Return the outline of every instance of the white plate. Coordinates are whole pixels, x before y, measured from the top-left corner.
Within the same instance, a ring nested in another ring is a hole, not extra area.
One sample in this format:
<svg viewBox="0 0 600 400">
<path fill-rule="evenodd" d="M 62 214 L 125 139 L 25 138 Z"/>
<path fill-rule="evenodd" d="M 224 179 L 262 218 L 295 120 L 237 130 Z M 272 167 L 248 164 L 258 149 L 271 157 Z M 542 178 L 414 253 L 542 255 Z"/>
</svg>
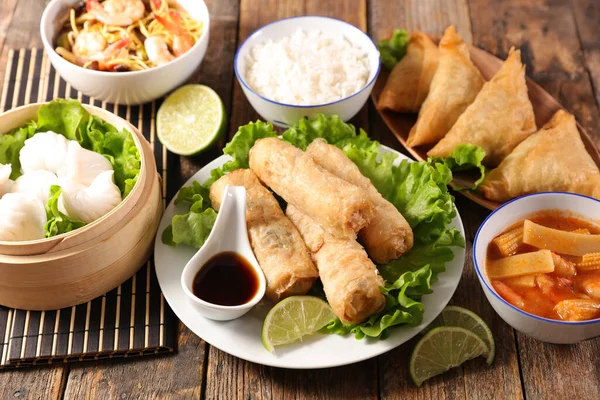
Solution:
<svg viewBox="0 0 600 400">
<path fill-rule="evenodd" d="M 404 327 L 392 329 L 390 336 L 386 340 L 355 339 L 353 335 L 342 336 L 334 335 L 313 335 L 306 340 L 276 349 L 274 354 L 269 353 L 263 346 L 261 340 L 261 331 L 263 320 L 272 305 L 265 299 L 246 315 L 234 321 L 222 322 L 206 319 L 197 313 L 181 287 L 180 278 L 184 266 L 197 250 L 186 246 L 174 248 L 163 244 L 160 238 L 163 231 L 171 222 L 173 216 L 178 213 L 185 213 L 183 209 L 177 210 L 172 200 L 162 217 L 155 243 L 155 262 L 157 277 L 166 300 L 180 320 L 192 331 L 208 343 L 231 355 L 260 364 L 277 367 L 304 369 L 334 367 L 358 362 L 384 353 L 408 341 L 430 323 L 447 304 L 455 291 L 462 273 L 465 257 L 465 249 L 453 248 L 455 259 L 446 265 L 447 271 L 441 274 L 438 281 L 432 285 L 433 293 L 423 296 L 425 311 L 422 324 L 414 328 Z M 199 171 L 187 182 L 186 187 L 193 181 L 204 182 L 210 177 L 210 171 L 230 160 L 229 156 L 221 156 L 207 165 Z M 464 235 L 464 229 L 458 212 L 451 225 Z M 397 162 L 408 158 L 392 149 L 382 146 L 382 153 L 393 152 L 399 155 Z"/>
</svg>

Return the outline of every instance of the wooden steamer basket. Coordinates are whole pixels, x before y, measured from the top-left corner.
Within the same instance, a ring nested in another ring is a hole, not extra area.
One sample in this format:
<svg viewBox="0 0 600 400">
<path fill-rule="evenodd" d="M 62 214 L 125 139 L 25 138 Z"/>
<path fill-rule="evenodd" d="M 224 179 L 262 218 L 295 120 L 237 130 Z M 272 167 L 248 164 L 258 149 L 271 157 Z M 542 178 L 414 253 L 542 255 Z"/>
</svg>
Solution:
<svg viewBox="0 0 600 400">
<path fill-rule="evenodd" d="M 101 108 L 83 105 L 88 112 L 101 118 L 120 130 L 124 128 L 131 132 L 136 145 L 140 152 L 141 168 L 138 180 L 131 192 L 118 206 L 99 219 L 77 230 L 50 238 L 24 242 L 0 241 L 0 305 L 27 310 L 48 310 L 69 307 L 86 302 L 108 292 L 132 276 L 150 257 L 155 233 L 159 223 L 161 212 L 161 189 L 153 153 L 148 143 L 135 127 L 119 117 Z M 42 103 L 20 107 L 0 115 L 0 125 L 4 133 L 21 126 L 33 119 L 37 119 L 37 112 Z"/>
</svg>

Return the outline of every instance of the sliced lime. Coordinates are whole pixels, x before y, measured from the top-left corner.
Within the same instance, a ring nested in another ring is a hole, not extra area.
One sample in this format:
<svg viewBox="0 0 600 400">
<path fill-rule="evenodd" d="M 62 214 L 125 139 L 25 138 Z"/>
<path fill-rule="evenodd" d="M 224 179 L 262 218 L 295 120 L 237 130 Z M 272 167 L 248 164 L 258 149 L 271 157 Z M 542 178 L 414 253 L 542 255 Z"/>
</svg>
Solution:
<svg viewBox="0 0 600 400">
<path fill-rule="evenodd" d="M 437 318 L 427 327 L 426 331 L 441 326 L 454 326 L 463 328 L 469 330 L 477 335 L 486 343 L 488 350 L 486 357 L 487 365 L 491 365 L 495 356 L 495 342 L 491 330 L 483 320 L 483 319 L 473 312 L 467 309 L 457 306 L 446 306 Z"/>
<path fill-rule="evenodd" d="M 222 134 L 226 125 L 226 118 L 223 104 L 217 93 L 207 86 L 196 84 L 191 84 L 179 88 L 168 96 L 158 110 L 156 123 L 158 139 L 167 149 L 176 154 L 183 155 L 193 155 L 211 146 Z"/>
<path fill-rule="evenodd" d="M 428 379 L 460 365 L 466 361 L 479 356 L 483 356 L 487 355 L 488 351 L 486 343 L 478 336 L 474 333 L 466 329 L 458 327 L 439 327 L 433 329 L 423 336 L 414 349 L 410 358 L 409 371 L 412 380 L 418 386 Z"/>
<path fill-rule="evenodd" d="M 310 296 L 292 296 L 276 304 L 268 313 L 263 324 L 262 333 L 262 342 L 266 349 L 273 353 L 274 347 L 300 340 L 305 336 L 315 333 L 336 317 L 328 303 L 316 297 Z"/>
</svg>

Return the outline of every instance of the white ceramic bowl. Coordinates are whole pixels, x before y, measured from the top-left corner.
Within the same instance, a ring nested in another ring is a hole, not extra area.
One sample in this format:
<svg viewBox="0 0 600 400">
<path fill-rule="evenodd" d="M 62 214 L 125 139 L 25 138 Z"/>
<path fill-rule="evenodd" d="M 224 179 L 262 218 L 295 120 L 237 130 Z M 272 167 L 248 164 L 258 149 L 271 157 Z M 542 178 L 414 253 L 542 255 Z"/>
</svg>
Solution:
<svg viewBox="0 0 600 400">
<path fill-rule="evenodd" d="M 600 201 L 596 199 L 571 193 L 550 192 L 534 194 L 518 198 L 506 203 L 491 213 L 482 224 L 476 235 L 473 250 L 473 257 L 476 271 L 486 297 L 500 317 L 515 329 L 541 341 L 553 343 L 574 343 L 600 335 L 600 319 L 577 322 L 559 321 L 540 317 L 526 312 L 512 305 L 502 298 L 492 287 L 485 268 L 487 248 L 492 239 L 513 224 L 543 210 L 559 210 L 571 217 L 576 217 L 592 224 L 599 224 L 600 218 Z"/>
<path fill-rule="evenodd" d="M 178 0 L 179 4 L 193 17 L 203 22 L 204 26 L 203 34 L 191 49 L 183 55 L 164 65 L 146 70 L 126 72 L 110 72 L 85 69 L 69 62 L 54 51 L 54 41 L 68 15 L 68 10 L 74 5 L 79 4 L 81 0 L 52 0 L 47 6 L 41 18 L 40 31 L 43 44 L 52 64 L 61 76 L 76 89 L 88 96 L 101 100 L 113 103 L 128 104 L 137 104 L 147 102 L 160 97 L 181 85 L 193 74 L 200 64 L 206 52 L 209 40 L 209 14 L 205 4 L 202 0 Z"/>
<path fill-rule="evenodd" d="M 339 115 L 344 122 L 356 115 L 366 102 L 371 92 L 380 69 L 380 56 L 377 46 L 369 36 L 356 27 L 343 21 L 326 17 L 312 16 L 303 16 L 284 19 L 268 24 L 257 30 L 246 39 L 237 50 L 234 61 L 234 68 L 236 76 L 247 98 L 252 106 L 261 117 L 281 127 L 289 127 L 305 116 L 310 118 L 320 113 L 327 115 Z M 274 41 L 294 33 L 299 29 L 306 31 L 318 31 L 330 34 L 337 34 L 342 33 L 347 40 L 364 50 L 367 54 L 370 73 L 365 87 L 356 93 L 345 98 L 329 103 L 317 105 L 292 105 L 273 101 L 255 92 L 245 81 L 246 61 L 248 55 L 253 47 L 270 39 Z"/>
</svg>

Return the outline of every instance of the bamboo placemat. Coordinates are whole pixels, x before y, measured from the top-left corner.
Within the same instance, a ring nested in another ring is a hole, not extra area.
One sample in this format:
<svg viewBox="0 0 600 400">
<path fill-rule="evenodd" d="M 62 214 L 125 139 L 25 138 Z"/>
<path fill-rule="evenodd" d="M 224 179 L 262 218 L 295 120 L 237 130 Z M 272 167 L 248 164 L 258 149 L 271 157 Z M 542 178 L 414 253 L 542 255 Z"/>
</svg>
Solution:
<svg viewBox="0 0 600 400">
<path fill-rule="evenodd" d="M 154 270 L 153 260 L 149 260 L 132 278 L 108 293 L 85 304 L 65 309 L 41 312 L 17 310 L 0 306 L 0 369 L 20 367 L 33 365 L 117 357 L 127 357 L 172 352 L 176 345 L 176 320 L 159 287 Z M 157 103 L 153 102 L 137 106 L 128 106 L 109 104 L 90 98 L 75 90 L 59 76 L 50 63 L 42 49 L 9 50 L 7 68 L 0 100 L 0 112 L 30 103 L 47 101 L 57 98 L 75 98 L 84 103 L 104 108 L 128 120 L 140 130 L 152 146 L 163 184 L 163 209 L 165 204 L 166 182 L 166 149 L 155 139 L 154 120 Z"/>
</svg>

